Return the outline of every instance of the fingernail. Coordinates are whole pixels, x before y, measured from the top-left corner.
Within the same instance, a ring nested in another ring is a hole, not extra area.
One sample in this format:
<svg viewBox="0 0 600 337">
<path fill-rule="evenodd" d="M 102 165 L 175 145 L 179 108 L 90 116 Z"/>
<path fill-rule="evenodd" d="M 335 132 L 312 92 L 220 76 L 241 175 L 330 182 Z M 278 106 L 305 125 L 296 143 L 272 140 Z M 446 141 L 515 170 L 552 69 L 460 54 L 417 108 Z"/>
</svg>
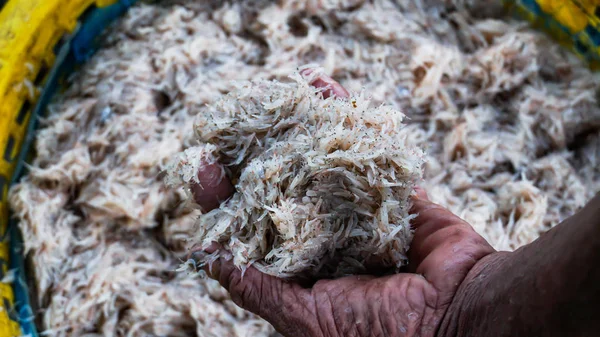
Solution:
<svg viewBox="0 0 600 337">
<path fill-rule="evenodd" d="M 187 258 L 188 260 L 191 259 L 197 262 L 199 262 L 203 260 L 207 255 L 207 254 L 205 251 L 201 250 L 197 250 L 190 253 Z"/>
<path fill-rule="evenodd" d="M 326 75 L 322 75 L 313 81 L 312 80 L 311 85 L 321 90 L 323 98 L 328 98 L 334 95 L 341 97 L 347 97 L 348 95 L 344 88 L 336 81 L 330 77 Z"/>
<path fill-rule="evenodd" d="M 197 268 L 198 268 L 204 264 L 209 253 L 202 249 L 200 245 L 195 245 L 188 254 L 186 260 L 193 260 Z"/>
<path fill-rule="evenodd" d="M 415 186 L 414 188 L 415 194 L 416 192 L 416 197 L 420 199 L 429 200 L 426 190 L 419 186 Z"/>
<path fill-rule="evenodd" d="M 210 254 L 212 254 L 222 248 L 222 247 L 219 243 L 215 242 L 213 242 L 206 248 L 202 248 L 202 245 L 198 244 L 195 245 L 191 248 L 187 258 L 189 259 L 193 259 L 197 261 L 200 261 Z"/>
<path fill-rule="evenodd" d="M 310 68 L 306 68 L 308 69 L 302 69 L 304 70 L 300 71 L 300 74 L 304 76 L 310 76 L 310 74 L 312 74 L 314 70 Z"/>
</svg>

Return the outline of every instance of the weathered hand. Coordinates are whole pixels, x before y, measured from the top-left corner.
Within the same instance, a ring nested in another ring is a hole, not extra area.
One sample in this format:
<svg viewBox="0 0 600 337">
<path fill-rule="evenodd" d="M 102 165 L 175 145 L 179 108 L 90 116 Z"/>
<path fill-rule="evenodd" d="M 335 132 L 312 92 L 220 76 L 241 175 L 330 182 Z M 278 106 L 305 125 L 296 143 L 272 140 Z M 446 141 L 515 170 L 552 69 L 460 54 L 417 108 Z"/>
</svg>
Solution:
<svg viewBox="0 0 600 337">
<path fill-rule="evenodd" d="M 512 252 L 497 252 L 465 222 L 444 208 L 429 201 L 424 191 L 418 189 L 411 212 L 418 214 L 413 224 L 415 233 L 409 252 L 408 272 L 385 277 L 355 276 L 332 280 L 321 280 L 309 288 L 264 274 L 251 266 L 242 276 L 225 251 L 207 273 L 227 289 L 236 304 L 261 316 L 273 324 L 278 331 L 287 336 L 487 336 L 491 337 L 538 336 L 594 336 L 600 328 L 600 321 L 596 318 L 600 302 L 600 269 L 596 268 L 600 260 L 600 193 L 584 209 L 555 227 L 530 244 Z M 207 211 L 217 207 L 235 191 L 229 180 L 223 178 L 222 166 L 214 165 L 198 173 L 204 188 L 194 187 L 196 201 Z M 312 82 L 316 87 L 323 88 L 323 96 L 336 95 L 345 98 L 348 94 L 338 83 L 327 77 L 321 77 Z"/>
<path fill-rule="evenodd" d="M 419 214 L 414 222 L 415 234 L 409 253 L 409 269 L 415 273 L 404 273 L 378 278 L 371 276 L 354 276 L 333 280 L 320 280 L 309 289 L 262 273 L 250 266 L 243 277 L 226 254 L 214 263 L 207 273 L 229 291 L 234 302 L 241 307 L 259 315 L 271 323 L 284 336 L 433 336 L 457 289 L 469 271 L 481 259 L 495 250 L 465 222 L 440 206 L 429 201 L 424 191 L 418 189 L 412 211 Z"/>
<path fill-rule="evenodd" d="M 282 334 L 291 336 L 434 336 L 442 318 L 459 286 L 476 262 L 495 250 L 465 222 L 440 206 L 430 202 L 424 190 L 418 189 L 411 212 L 419 214 L 413 223 L 415 234 L 409 252 L 409 272 L 385 277 L 355 276 L 332 280 L 321 280 L 309 288 L 264 274 L 251 267 L 245 272 L 243 279 L 239 269 L 234 266 L 227 252 L 221 252 L 221 258 L 214 263 L 207 273 L 229 291 L 234 302 L 240 306 L 265 318 Z M 215 208 L 234 191 L 228 179 L 223 178 L 219 164 L 205 168 L 199 175 L 203 187 L 195 186 L 193 191 L 197 202 L 207 211 Z M 342 86 L 331 78 L 322 76 L 313 81 L 314 87 L 323 88 L 323 96 L 327 97 L 333 94 L 339 97 L 347 97 L 348 93 Z"/>
</svg>

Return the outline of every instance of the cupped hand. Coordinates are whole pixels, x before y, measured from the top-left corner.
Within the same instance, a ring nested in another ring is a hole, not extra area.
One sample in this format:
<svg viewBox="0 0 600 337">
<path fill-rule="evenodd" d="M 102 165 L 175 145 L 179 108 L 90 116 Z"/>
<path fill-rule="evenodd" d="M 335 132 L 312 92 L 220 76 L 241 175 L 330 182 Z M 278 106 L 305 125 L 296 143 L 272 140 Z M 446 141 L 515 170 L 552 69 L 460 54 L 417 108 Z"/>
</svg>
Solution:
<svg viewBox="0 0 600 337">
<path fill-rule="evenodd" d="M 353 276 L 330 280 L 320 280 L 309 288 L 262 273 L 250 266 L 243 276 L 240 270 L 234 266 L 230 256 L 226 251 L 222 251 L 219 259 L 205 270 L 211 278 L 218 280 L 223 287 L 229 291 L 232 299 L 237 305 L 258 315 L 268 321 L 284 336 L 339 336 L 434 336 L 457 290 L 475 264 L 494 250 L 470 225 L 444 208 L 430 201 L 423 189 L 417 189 L 411 212 L 418 215 L 412 223 L 415 232 L 409 251 L 409 272 L 382 277 L 368 276 Z M 196 199 L 205 210 L 218 207 L 218 200 L 224 200 L 222 191 L 233 191 L 230 181 L 221 178 L 219 183 L 205 184 L 214 188 L 193 189 Z M 345 98 L 349 94 L 335 81 L 328 77 L 320 77 L 312 84 L 323 89 L 323 96 L 334 94 Z M 221 172 L 220 167 L 214 167 L 215 172 Z M 209 253 L 219 248 L 213 246 Z"/>
<path fill-rule="evenodd" d="M 419 214 L 413 223 L 415 233 L 409 252 L 409 268 L 412 273 L 402 273 L 384 277 L 364 276 L 353 276 L 332 280 L 320 280 L 309 288 L 262 273 L 251 266 L 242 277 L 240 270 L 233 265 L 231 258 L 226 252 L 206 271 L 210 277 L 219 281 L 222 286 L 230 292 L 232 300 L 241 307 L 267 319 L 283 336 L 423 336 L 435 336 L 438 327 L 459 286 L 476 263 L 495 250 L 465 222 L 444 208 L 429 201 L 424 191 L 418 190 L 413 202 L 412 212 Z"/>
</svg>

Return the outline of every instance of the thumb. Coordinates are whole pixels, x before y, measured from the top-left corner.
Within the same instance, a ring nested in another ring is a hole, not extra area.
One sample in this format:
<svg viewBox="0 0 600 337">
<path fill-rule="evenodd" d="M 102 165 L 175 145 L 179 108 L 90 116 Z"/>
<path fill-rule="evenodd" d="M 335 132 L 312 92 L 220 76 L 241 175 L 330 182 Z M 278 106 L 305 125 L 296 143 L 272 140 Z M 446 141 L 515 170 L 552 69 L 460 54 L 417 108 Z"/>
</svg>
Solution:
<svg viewBox="0 0 600 337">
<path fill-rule="evenodd" d="M 413 198 L 410 213 L 416 215 L 411 224 L 414 230 L 414 234 L 409 251 L 409 271 L 417 272 L 418 267 L 435 269 L 435 266 L 442 265 L 449 257 L 458 255 L 462 251 L 488 253 L 494 251 L 490 244 L 474 230 L 471 225 L 441 205 L 431 202 L 424 191 L 417 189 L 416 194 Z"/>
<path fill-rule="evenodd" d="M 426 191 L 426 190 L 419 186 L 416 186 L 414 189 L 416 196 L 416 198 L 421 199 L 423 199 L 429 201 L 428 195 Z"/>
<path fill-rule="evenodd" d="M 248 267 L 244 273 L 235 265 L 231 254 L 220 246 L 214 244 L 206 250 L 192 253 L 190 257 L 196 260 L 207 254 L 217 252 L 219 257 L 211 264 L 205 266 L 204 269 L 210 278 L 218 281 L 230 294 L 232 301 L 240 307 L 258 315 L 273 325 L 277 331 L 284 334 L 287 332 L 293 335 L 302 329 L 308 331 L 312 330 L 310 322 L 314 312 L 308 313 L 307 309 L 312 303 L 310 291 L 295 283 L 289 282 L 261 272 L 253 266 Z"/>
<path fill-rule="evenodd" d="M 198 183 L 193 183 L 191 187 L 196 203 L 201 206 L 204 212 L 208 212 L 216 208 L 218 208 L 221 202 L 229 198 L 235 191 L 235 189 L 229 179 L 225 174 L 223 166 L 217 163 L 205 165 L 198 171 Z"/>
</svg>

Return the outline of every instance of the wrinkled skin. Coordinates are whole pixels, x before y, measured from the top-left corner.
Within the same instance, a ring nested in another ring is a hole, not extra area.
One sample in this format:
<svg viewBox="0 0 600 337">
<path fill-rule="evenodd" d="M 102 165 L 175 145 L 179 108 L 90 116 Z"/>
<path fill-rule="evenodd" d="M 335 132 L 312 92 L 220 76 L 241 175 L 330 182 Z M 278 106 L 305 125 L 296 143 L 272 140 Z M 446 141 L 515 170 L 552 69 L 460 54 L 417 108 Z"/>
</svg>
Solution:
<svg viewBox="0 0 600 337">
<path fill-rule="evenodd" d="M 409 272 L 382 277 L 368 276 L 354 276 L 331 280 L 319 280 L 310 289 L 262 273 L 252 267 L 247 270 L 243 278 L 240 271 L 233 264 L 226 251 L 206 272 L 230 292 L 232 299 L 236 304 L 266 319 L 284 336 L 434 336 L 460 284 L 478 261 L 494 252 L 493 248 L 467 223 L 444 208 L 429 201 L 424 189 L 417 189 L 411 212 L 418 215 L 413 224 L 415 231 L 409 254 Z M 227 178 L 213 183 L 206 182 L 204 189 L 194 188 L 196 201 L 206 210 L 214 209 L 226 194 L 234 190 Z M 311 84 L 323 90 L 323 96 L 347 97 L 349 93 L 331 78 L 323 76 Z M 206 172 L 200 172 L 201 178 L 206 180 Z M 208 252 L 221 248 L 215 245 Z M 220 172 L 220 167 L 210 168 Z"/>
</svg>

